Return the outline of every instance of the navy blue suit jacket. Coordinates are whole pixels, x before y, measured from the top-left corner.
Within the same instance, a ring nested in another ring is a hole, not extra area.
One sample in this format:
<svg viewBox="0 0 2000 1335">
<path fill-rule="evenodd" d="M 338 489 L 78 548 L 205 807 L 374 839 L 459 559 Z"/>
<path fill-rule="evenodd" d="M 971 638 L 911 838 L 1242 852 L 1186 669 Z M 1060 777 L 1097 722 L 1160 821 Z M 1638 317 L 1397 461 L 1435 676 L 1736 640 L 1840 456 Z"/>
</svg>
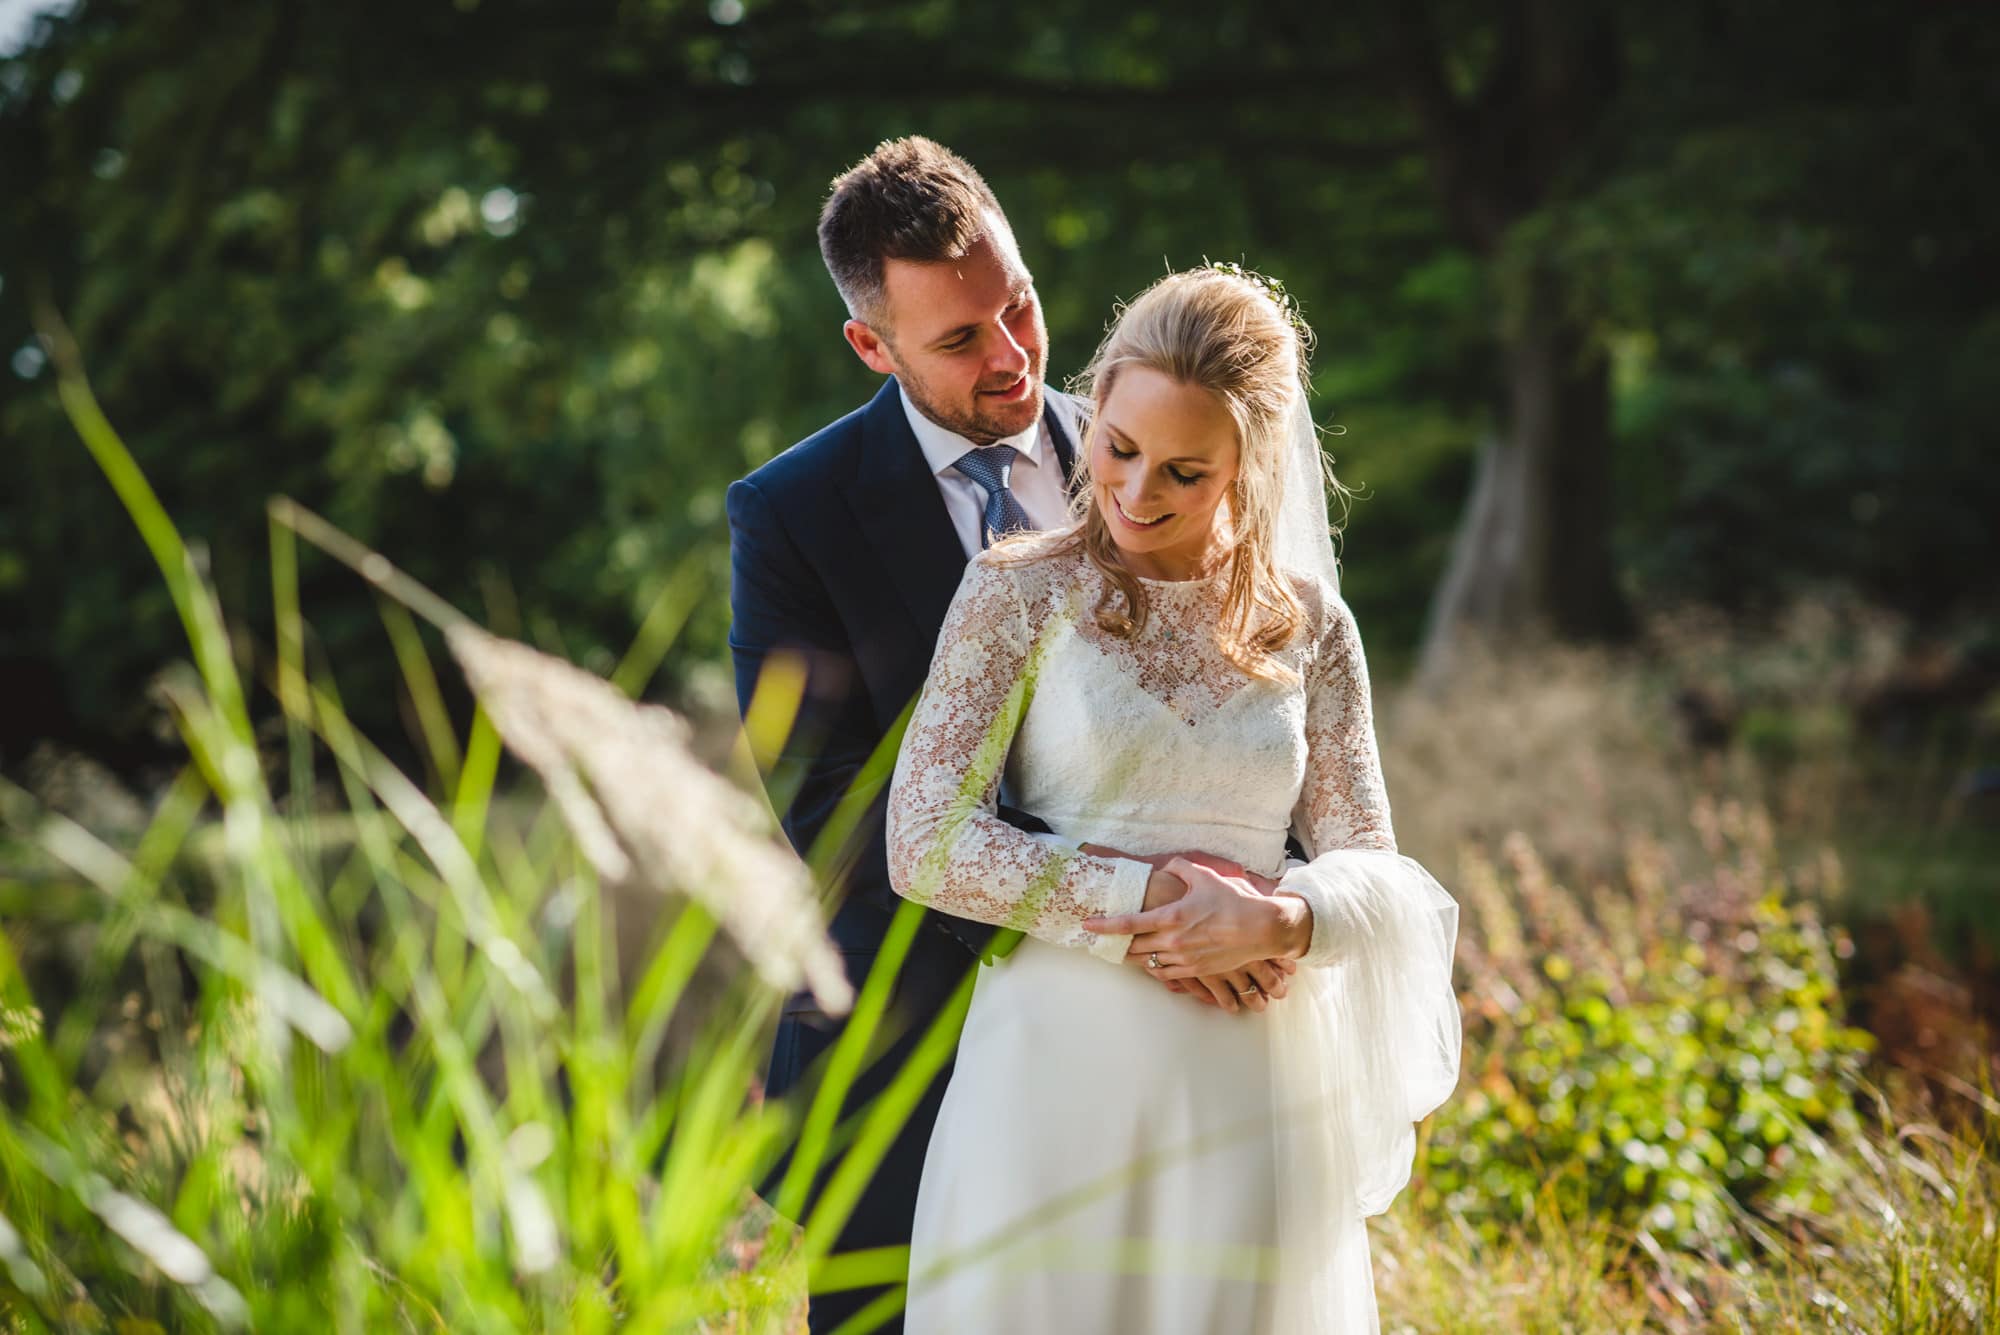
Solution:
<svg viewBox="0 0 2000 1335">
<path fill-rule="evenodd" d="M 781 819 L 791 844 L 805 856 L 870 756 L 901 719 L 924 683 L 946 611 L 962 577 L 966 557 L 934 477 L 908 422 L 895 380 L 888 380 L 870 402 L 795 445 L 731 486 L 727 495 L 732 561 L 730 641 L 740 708 L 746 712 L 767 657 L 778 651 L 799 654 L 808 668 L 804 702 L 773 778 L 786 774 L 798 787 Z M 842 898 L 830 931 L 842 951 L 861 956 L 877 949 L 897 901 L 888 878 L 884 842 L 885 774 L 881 792 L 842 855 Z M 1043 409 L 1066 481 L 1076 480 L 1079 413 L 1077 401 L 1050 391 Z M 927 917 L 961 944 L 968 962 L 982 951 L 996 929 L 932 910 Z M 1047 829 L 1031 817 L 1003 809 L 1001 814 L 1025 828 Z"/>
</svg>

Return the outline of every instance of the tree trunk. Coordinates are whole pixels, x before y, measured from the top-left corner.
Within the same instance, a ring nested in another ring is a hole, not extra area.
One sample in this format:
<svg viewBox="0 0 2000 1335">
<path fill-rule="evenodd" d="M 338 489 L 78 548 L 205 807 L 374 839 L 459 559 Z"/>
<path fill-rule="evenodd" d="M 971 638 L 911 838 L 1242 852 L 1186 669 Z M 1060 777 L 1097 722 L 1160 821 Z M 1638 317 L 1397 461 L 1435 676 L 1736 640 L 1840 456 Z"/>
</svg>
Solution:
<svg viewBox="0 0 2000 1335">
<path fill-rule="evenodd" d="M 1564 318 L 1556 279 L 1539 276 L 1517 326 L 1503 333 L 1501 358 L 1504 383 L 1503 417 L 1497 433 L 1481 445 L 1472 492 L 1429 616 L 1419 674 L 1433 680 L 1450 671 L 1468 639 L 1553 635 L 1590 639 L 1614 638 L 1630 628 L 1610 557 L 1611 514 L 1608 369 L 1603 352 L 1583 331 Z"/>
<path fill-rule="evenodd" d="M 1497 433 L 1482 444 L 1473 491 L 1431 610 L 1418 670 L 1429 679 L 1449 670 L 1468 638 L 1554 634 L 1577 638 L 1608 638 L 1626 629 L 1626 613 L 1610 563 L 1609 394 L 1605 353 L 1567 311 L 1561 277 L 1546 259 L 1532 263 L 1532 276 L 1498 332 L 1502 401 Z M 1491 261 L 1505 255 L 1513 228 L 1562 193 L 1584 188 L 1589 144 L 1622 82 L 1624 63 L 1613 10 L 1566 0 L 1509 0 L 1495 7 L 1491 59 L 1475 92 L 1462 96 L 1448 72 L 1447 39 L 1424 0 L 1403 0 L 1388 9 L 1391 60 L 1420 125 L 1448 221 L 1469 249 Z"/>
</svg>

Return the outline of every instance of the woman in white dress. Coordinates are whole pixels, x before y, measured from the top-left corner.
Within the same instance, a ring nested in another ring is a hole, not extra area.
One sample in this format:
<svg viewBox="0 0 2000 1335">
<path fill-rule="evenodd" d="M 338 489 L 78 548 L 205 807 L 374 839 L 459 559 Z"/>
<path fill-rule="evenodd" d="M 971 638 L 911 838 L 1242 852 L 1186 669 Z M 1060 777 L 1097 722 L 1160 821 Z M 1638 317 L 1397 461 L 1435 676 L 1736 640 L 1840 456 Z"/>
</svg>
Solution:
<svg viewBox="0 0 2000 1335">
<path fill-rule="evenodd" d="M 1254 275 L 1209 268 L 1164 278 L 1122 313 L 1086 373 L 1096 409 L 1086 439 L 1090 484 L 1068 528 L 1001 541 L 968 564 L 900 753 L 887 808 L 890 877 L 904 896 L 1027 933 L 1019 948 L 980 973 L 919 1189 L 906 1326 L 911 1332 L 1266 1332 L 1316 1335 L 1377 1329 L 1364 1216 L 1384 1210 L 1409 1177 L 1416 1121 L 1447 1097 L 1458 1074 L 1459 1017 L 1450 979 L 1457 906 L 1417 863 L 1397 854 L 1377 755 L 1362 646 L 1336 584 L 1319 444 L 1305 401 L 1306 332 L 1281 296 Z M 994 814 L 1003 785 L 1010 803 L 1040 816 L 1056 834 L 1023 834 Z M 1288 832 L 1310 860 L 1287 862 Z"/>
</svg>

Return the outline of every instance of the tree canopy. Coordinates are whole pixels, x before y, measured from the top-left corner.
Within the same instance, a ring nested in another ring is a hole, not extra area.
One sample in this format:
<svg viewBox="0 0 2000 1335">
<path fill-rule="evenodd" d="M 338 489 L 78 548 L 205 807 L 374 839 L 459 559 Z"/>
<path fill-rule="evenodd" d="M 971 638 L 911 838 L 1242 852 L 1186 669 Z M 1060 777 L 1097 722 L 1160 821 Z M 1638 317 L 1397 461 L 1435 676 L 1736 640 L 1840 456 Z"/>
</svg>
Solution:
<svg viewBox="0 0 2000 1335">
<path fill-rule="evenodd" d="M 1782 5 L 1758 10 L 1560 3 L 1152 8 L 755 0 L 239 6 L 208 0 L 79 0 L 0 68 L 0 439 L 0 664 L 50 685 L 58 709 L 4 735 L 66 730 L 99 743 L 142 737 L 147 675 L 176 650 L 177 628 L 139 544 L 60 416 L 31 311 L 44 298 L 75 330 L 101 398 L 255 642 L 269 627 L 264 499 L 294 495 L 492 623 L 606 668 L 668 579 L 705 590 L 658 690 L 716 693 L 726 616 L 726 483 L 867 396 L 874 380 L 838 343 L 839 307 L 812 240 L 826 181 L 884 136 L 923 131 L 959 149 L 985 172 L 1015 223 L 1050 317 L 1053 374 L 1082 367 L 1117 298 L 1205 257 L 1239 259 L 1283 277 L 1319 333 L 1314 382 L 1342 480 L 1363 490 L 1346 531 L 1347 590 L 1373 646 L 1394 660 L 1413 653 L 1432 609 L 1447 623 L 1543 621 L 1577 636 L 1618 634 L 1631 603 L 1688 596 L 1750 608 L 1806 581 L 1841 580 L 1926 618 L 1989 603 L 2000 473 L 1984 461 L 1983 371 L 2000 351 L 2000 185 L 1992 158 L 2000 29 L 1986 6 Z M 378 650 L 370 593 L 329 564 L 307 569 L 307 610 L 363 721 L 394 718 L 393 667 Z"/>
</svg>

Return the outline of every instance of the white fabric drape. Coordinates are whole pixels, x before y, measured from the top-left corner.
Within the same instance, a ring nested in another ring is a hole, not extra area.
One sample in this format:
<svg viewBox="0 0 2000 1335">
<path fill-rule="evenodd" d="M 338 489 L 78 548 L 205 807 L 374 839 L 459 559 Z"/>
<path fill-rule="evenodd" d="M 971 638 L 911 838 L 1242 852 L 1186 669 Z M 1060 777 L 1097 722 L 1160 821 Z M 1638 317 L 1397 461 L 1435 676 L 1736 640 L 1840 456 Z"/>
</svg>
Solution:
<svg viewBox="0 0 2000 1335">
<path fill-rule="evenodd" d="M 1460 1055 L 1460 1015 L 1451 980 L 1458 906 L 1419 863 L 1393 851 L 1356 849 L 1324 853 L 1282 880 L 1336 920 L 1332 928 L 1342 945 L 1335 963 L 1298 971 L 1286 1000 L 1266 1012 L 1275 1084 L 1275 1115 L 1281 1248 L 1280 1316 L 1273 1329 L 1292 1335 L 1338 1335 L 1375 1329 L 1373 1294 L 1338 1285 L 1351 1249 L 1366 1247 L 1364 1217 L 1384 1212 L 1411 1177 L 1416 1123 L 1442 1103 L 1456 1086 Z"/>
</svg>

